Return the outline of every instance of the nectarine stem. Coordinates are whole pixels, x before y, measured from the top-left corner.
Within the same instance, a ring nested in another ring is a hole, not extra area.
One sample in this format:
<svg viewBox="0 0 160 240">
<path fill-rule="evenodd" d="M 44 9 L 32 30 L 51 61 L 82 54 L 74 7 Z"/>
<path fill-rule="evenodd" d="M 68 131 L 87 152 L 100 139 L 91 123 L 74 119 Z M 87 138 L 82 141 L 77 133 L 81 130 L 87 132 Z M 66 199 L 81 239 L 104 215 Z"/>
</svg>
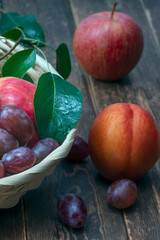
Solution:
<svg viewBox="0 0 160 240">
<path fill-rule="evenodd" d="M 113 15 L 115 11 L 116 5 L 119 3 L 115 2 L 114 1 L 113 7 L 111 13 L 111 18 L 113 18 Z"/>
</svg>

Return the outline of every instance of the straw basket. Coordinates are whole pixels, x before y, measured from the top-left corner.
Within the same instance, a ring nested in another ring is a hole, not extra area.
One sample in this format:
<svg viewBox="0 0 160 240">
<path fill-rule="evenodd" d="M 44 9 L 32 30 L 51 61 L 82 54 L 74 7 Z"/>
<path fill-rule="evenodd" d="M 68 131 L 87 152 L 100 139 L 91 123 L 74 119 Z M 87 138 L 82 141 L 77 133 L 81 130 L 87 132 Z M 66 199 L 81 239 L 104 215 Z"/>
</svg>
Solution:
<svg viewBox="0 0 160 240">
<path fill-rule="evenodd" d="M 0 179 L 0 208 L 10 208 L 16 205 L 21 197 L 29 190 L 33 189 L 38 188 L 45 176 L 47 176 L 53 173 L 54 169 L 58 163 L 62 158 L 66 157 L 72 145 L 76 132 L 77 128 L 73 128 L 70 132 L 66 137 L 63 143 L 56 149 L 52 152 L 44 159 L 40 163 L 25 171 L 11 176 L 5 177 Z M 36 56 L 36 62 L 35 66 L 26 73 L 31 76 L 35 84 L 37 83 L 39 78 L 43 73 L 48 72 L 48 67 L 46 61 L 42 59 L 39 55 Z M 14 44 L 14 42 L 7 40 L 0 36 L 0 55 L 4 55 Z M 13 51 L 10 56 L 16 52 L 20 51 L 24 49 L 23 47 L 18 45 Z M 59 75 L 53 67 L 49 63 L 50 71 L 53 73 Z M 0 68 L 3 64 L 2 61 Z M 7 60 L 5 58 L 4 62 Z"/>
</svg>

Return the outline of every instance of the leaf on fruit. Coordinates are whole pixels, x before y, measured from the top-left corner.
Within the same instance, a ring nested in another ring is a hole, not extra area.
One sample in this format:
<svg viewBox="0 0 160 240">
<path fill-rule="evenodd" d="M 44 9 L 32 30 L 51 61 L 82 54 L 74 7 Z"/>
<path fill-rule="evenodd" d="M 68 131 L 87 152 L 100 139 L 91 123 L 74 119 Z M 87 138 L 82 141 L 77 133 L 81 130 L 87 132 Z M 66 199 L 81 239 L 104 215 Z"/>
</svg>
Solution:
<svg viewBox="0 0 160 240">
<path fill-rule="evenodd" d="M 61 43 L 63 44 L 60 44 L 56 50 L 56 69 L 59 74 L 65 79 L 67 79 L 70 74 L 71 70 L 71 64 L 69 52 L 67 45 L 65 43 Z"/>
<path fill-rule="evenodd" d="M 28 50 L 23 50 L 16 53 L 9 58 L 5 63 L 2 68 L 2 76 L 4 77 L 8 76 L 12 76 L 20 78 L 24 78 L 23 77 L 27 71 L 29 69 L 35 64 L 36 58 L 36 50 L 34 49 L 26 49 Z"/>
<path fill-rule="evenodd" d="M 37 21 L 36 17 L 33 15 L 20 15 L 14 12 L 9 12 L 4 14 L 3 14 L 1 19 L 0 20 L 0 31 L 1 35 L 7 31 L 8 31 L 13 28 L 21 26 L 24 28 L 24 34 L 25 34 L 27 38 L 29 38 L 41 41 L 41 42 L 45 42 L 45 37 L 43 29 Z M 38 45 L 43 45 L 42 43 Z"/>
<path fill-rule="evenodd" d="M 69 133 L 71 129 L 75 127 L 80 118 L 82 109 L 82 96 L 80 91 L 74 86 L 60 77 L 54 74 L 49 73 L 45 73 L 40 77 L 35 94 L 34 99 L 34 107 L 36 123 L 38 133 L 41 139 L 48 137 L 52 137 L 59 142 L 63 140 L 65 136 Z"/>
</svg>

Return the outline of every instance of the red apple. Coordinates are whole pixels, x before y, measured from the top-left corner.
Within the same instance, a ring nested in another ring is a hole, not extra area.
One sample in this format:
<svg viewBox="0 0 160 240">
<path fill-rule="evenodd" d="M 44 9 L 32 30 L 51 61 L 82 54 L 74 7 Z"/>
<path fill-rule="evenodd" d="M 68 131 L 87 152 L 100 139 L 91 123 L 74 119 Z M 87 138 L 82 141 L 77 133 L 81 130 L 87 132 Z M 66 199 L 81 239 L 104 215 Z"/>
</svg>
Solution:
<svg viewBox="0 0 160 240">
<path fill-rule="evenodd" d="M 5 78 L 0 78 L 0 108 L 6 105 L 11 104 L 16 105 L 25 111 L 29 116 L 33 122 L 35 127 L 35 132 L 33 138 L 29 141 L 28 146 L 32 147 L 39 139 L 36 128 L 34 112 L 33 104 L 34 94 L 36 90 L 36 85 L 33 84 L 24 80 L 13 77 L 3 77 Z"/>
<path fill-rule="evenodd" d="M 111 105 L 107 107 L 97 116 L 92 125 L 90 130 L 88 143 L 89 145 L 89 150 L 91 158 L 95 166 L 99 173 L 109 180 L 116 180 L 122 178 L 128 178 L 134 180 L 139 178 L 152 168 L 158 159 L 160 155 L 160 139 L 159 130 L 153 118 L 146 110 L 139 106 L 134 104 L 121 103 L 117 103 Z"/>
<path fill-rule="evenodd" d="M 141 29 L 133 18 L 123 13 L 118 12 L 114 12 L 114 8 L 111 12 L 100 12 L 89 16 L 82 21 L 77 28 L 74 35 L 73 42 L 73 46 L 76 57 L 81 67 L 89 74 L 93 77 L 102 80 L 106 80 L 111 81 L 120 79 L 127 75 L 137 64 L 142 54 L 144 43 L 143 34 Z"/>
</svg>

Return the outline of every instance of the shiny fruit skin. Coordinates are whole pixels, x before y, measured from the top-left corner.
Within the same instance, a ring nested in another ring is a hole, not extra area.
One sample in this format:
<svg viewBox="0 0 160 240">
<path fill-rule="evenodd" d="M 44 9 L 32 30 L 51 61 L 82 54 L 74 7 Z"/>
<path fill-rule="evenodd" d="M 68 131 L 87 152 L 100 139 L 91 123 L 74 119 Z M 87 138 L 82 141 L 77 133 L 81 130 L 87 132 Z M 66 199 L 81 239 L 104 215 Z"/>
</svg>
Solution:
<svg viewBox="0 0 160 240">
<path fill-rule="evenodd" d="M 153 118 L 146 110 L 139 106 L 134 104 L 124 103 L 116 103 L 107 107 L 97 116 L 92 125 L 90 130 L 89 137 L 89 150 L 92 161 L 99 173 L 107 179 L 113 181 L 122 178 L 128 178 L 134 180 L 138 179 L 154 166 L 158 159 L 160 154 L 160 141 L 159 130 Z"/>
<path fill-rule="evenodd" d="M 34 135 L 30 141 L 29 140 L 28 146 L 33 147 L 39 140 L 38 134 L 36 128 L 35 120 L 34 109 L 33 104 L 34 94 L 36 90 L 36 85 L 33 84 L 25 80 L 14 77 L 2 77 L 4 78 L 0 78 L 0 108 L 6 105 L 13 104 L 11 105 L 15 105 L 19 107 L 25 111 L 31 119 L 33 121 L 35 130 Z"/>
<path fill-rule="evenodd" d="M 84 202 L 82 198 L 74 194 L 71 193 L 61 196 L 58 202 L 58 206 L 57 207 L 59 215 L 64 223 L 73 228 L 77 229 L 82 227 L 85 225 L 87 218 L 87 209 Z"/>
<path fill-rule="evenodd" d="M 59 145 L 57 141 L 55 139 L 51 138 L 45 138 L 43 139 L 42 139 L 38 142 L 37 143 L 32 149 L 33 153 L 34 152 L 36 156 L 36 164 L 43 160 L 43 159 L 58 147 L 59 147 Z"/>
<path fill-rule="evenodd" d="M 127 75 L 137 64 L 141 56 L 143 51 L 144 41 L 143 34 L 141 29 L 133 18 L 123 13 L 115 12 L 112 19 L 111 16 L 111 12 L 99 12 L 84 18 L 77 28 L 74 35 L 73 44 L 75 55 L 81 67 L 89 74 L 93 77 L 101 80 L 112 81 L 120 79 Z"/>
<path fill-rule="evenodd" d="M 6 171 L 12 173 L 19 173 L 24 171 L 30 168 L 35 164 L 36 158 L 35 154 L 33 152 L 30 148 L 26 147 L 20 147 L 16 149 L 14 149 L 3 155 L 2 160 L 3 165 L 4 163 L 5 169 Z"/>
<path fill-rule="evenodd" d="M 1 128 L 0 129 L 0 157 L 2 158 L 3 155 L 11 150 L 19 147 L 19 143 L 17 139 L 15 138 L 17 137 L 15 137 L 6 130 Z"/>
<path fill-rule="evenodd" d="M 31 119 L 24 110 L 15 105 L 4 105 L 0 110 L 0 128 L 7 130 L 11 134 L 17 138 L 21 146 L 25 144 L 33 137 L 34 131 L 34 127 L 33 123 Z"/>
<path fill-rule="evenodd" d="M 132 181 L 128 179 L 119 179 L 111 184 L 108 189 L 107 194 L 107 198 L 109 203 L 116 208 L 120 209 L 124 209 L 130 207 L 136 201 L 138 194 L 138 190 L 136 185 L 135 182 Z"/>
<path fill-rule="evenodd" d="M 79 136 L 75 136 L 75 138 L 70 151 L 67 156 L 67 159 L 74 161 L 80 161 L 88 157 L 89 153 L 88 143 L 81 137 Z"/>
</svg>

